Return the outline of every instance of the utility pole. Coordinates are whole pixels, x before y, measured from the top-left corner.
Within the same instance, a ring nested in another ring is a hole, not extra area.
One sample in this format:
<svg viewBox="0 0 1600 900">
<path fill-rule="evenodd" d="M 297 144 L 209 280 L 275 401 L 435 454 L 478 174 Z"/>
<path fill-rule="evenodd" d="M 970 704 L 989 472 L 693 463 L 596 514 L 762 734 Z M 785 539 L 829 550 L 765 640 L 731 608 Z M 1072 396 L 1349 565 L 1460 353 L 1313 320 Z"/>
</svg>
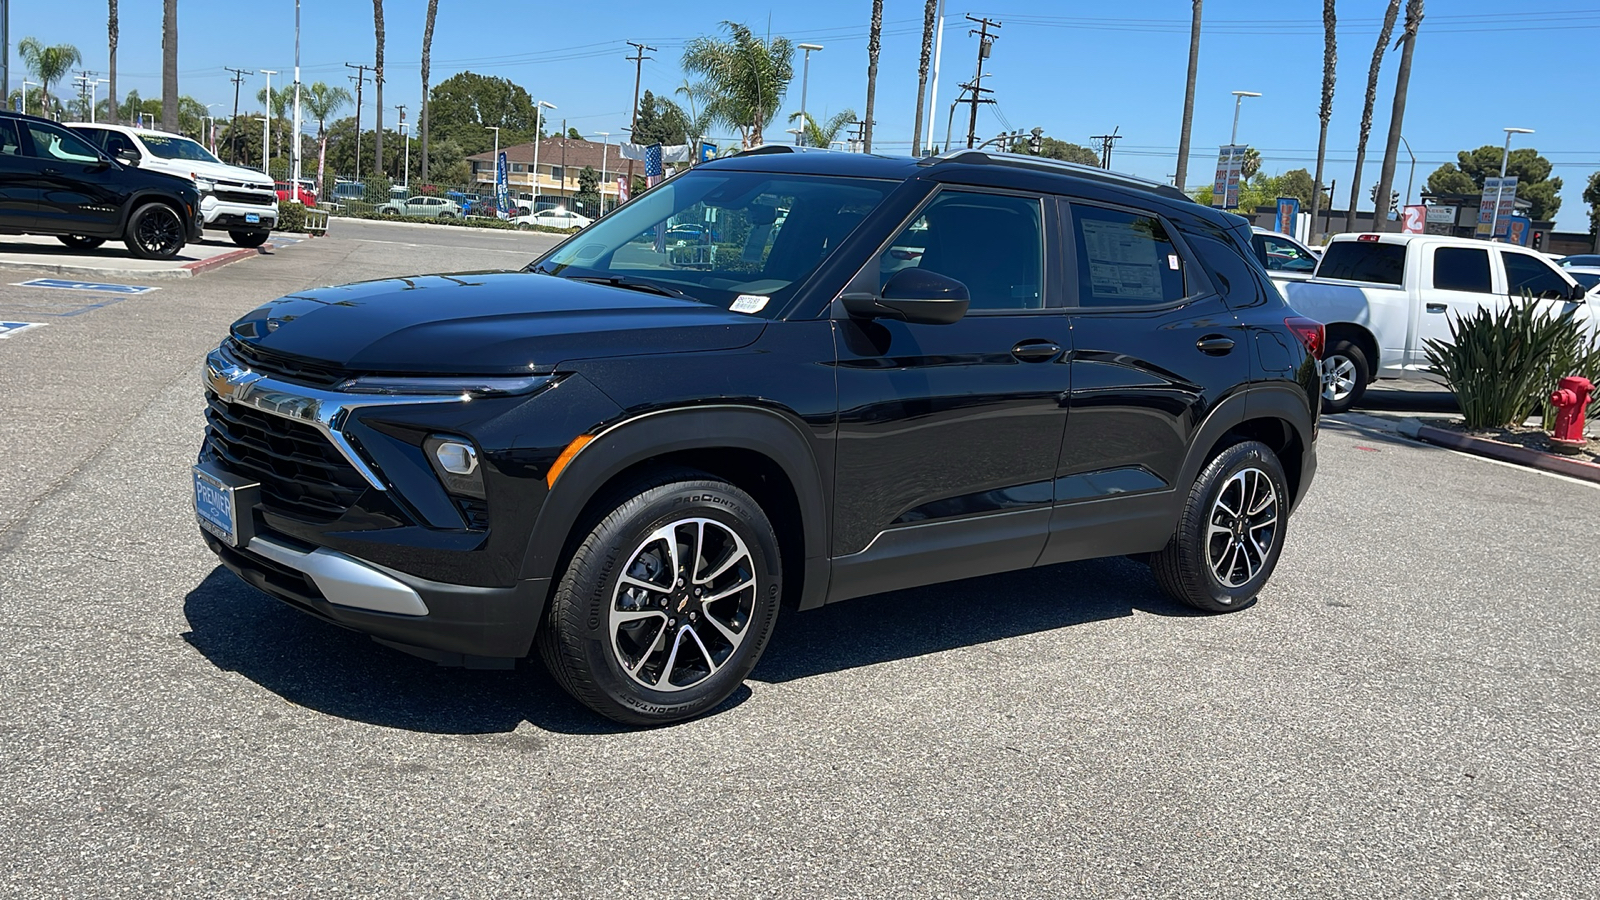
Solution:
<svg viewBox="0 0 1600 900">
<path fill-rule="evenodd" d="M 0 0 L 0 98 L 9 98 L 9 48 L 10 44 L 9 23 L 9 0 Z M 23 87 L 23 102 L 26 103 L 26 88 Z"/>
<path fill-rule="evenodd" d="M 409 196 L 409 150 L 410 140 L 405 118 L 406 104 L 395 104 L 398 115 L 398 128 L 401 132 L 405 153 L 404 183 Z"/>
<path fill-rule="evenodd" d="M 559 185 L 562 200 L 561 204 L 564 209 L 567 205 L 566 184 L 568 175 L 567 174 L 566 153 L 568 140 L 567 135 L 567 122 L 564 117 L 561 121 L 562 134 L 561 139 L 561 163 L 562 174 Z"/>
<path fill-rule="evenodd" d="M 348 68 L 357 70 L 357 76 L 349 76 L 356 84 L 356 102 L 357 108 L 355 118 L 356 145 L 355 152 L 355 169 L 354 178 L 356 182 L 360 183 L 361 139 L 361 117 L 363 90 L 366 71 L 371 67 L 346 63 L 344 65 Z"/>
<path fill-rule="evenodd" d="M 624 57 L 636 62 L 636 79 L 631 121 L 629 134 L 631 143 L 638 143 L 633 131 L 637 126 L 638 111 L 640 99 L 640 91 L 642 76 L 642 62 L 648 59 L 654 59 L 644 55 L 646 51 L 654 51 L 658 49 L 638 42 L 627 41 L 628 46 L 634 47 L 637 55 Z M 628 188 L 631 193 L 635 166 L 635 160 L 630 158 L 628 165 Z"/>
<path fill-rule="evenodd" d="M 1102 135 L 1092 136 L 1090 139 L 1101 142 L 1101 168 L 1110 169 L 1112 150 L 1115 142 L 1120 139 L 1120 125 L 1115 127 L 1112 133 Z"/>
<path fill-rule="evenodd" d="M 237 165 L 238 161 L 238 111 L 240 86 L 248 70 L 224 67 L 226 71 L 234 73 L 232 80 L 235 85 L 235 96 L 229 134 L 230 140 L 230 163 Z"/>
<path fill-rule="evenodd" d="M 995 101 L 982 99 L 981 94 L 992 92 L 981 87 L 984 61 L 990 56 L 993 41 L 998 37 L 989 33 L 989 28 L 1002 28 L 1002 23 L 983 17 L 974 17 L 969 14 L 966 19 L 980 24 L 980 29 L 976 31 L 969 29 L 969 34 L 978 34 L 980 38 L 978 52 L 976 73 L 971 85 L 972 94 L 967 147 L 972 148 L 977 143 L 976 124 L 979 103 Z"/>
</svg>

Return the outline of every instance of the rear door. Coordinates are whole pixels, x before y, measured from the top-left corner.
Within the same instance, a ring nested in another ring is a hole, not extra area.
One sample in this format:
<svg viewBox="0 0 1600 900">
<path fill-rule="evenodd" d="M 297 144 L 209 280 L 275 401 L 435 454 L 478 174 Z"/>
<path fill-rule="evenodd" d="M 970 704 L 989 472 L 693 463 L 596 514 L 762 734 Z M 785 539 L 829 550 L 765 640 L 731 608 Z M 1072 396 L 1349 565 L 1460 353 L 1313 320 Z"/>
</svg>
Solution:
<svg viewBox="0 0 1600 900">
<path fill-rule="evenodd" d="M 0 229 L 23 231 L 38 227 L 37 199 L 42 163 L 34 159 L 24 150 L 23 141 L 25 136 L 19 132 L 16 119 L 0 118 Z"/>
<path fill-rule="evenodd" d="M 122 196 L 117 184 L 119 172 L 103 159 L 98 150 L 78 135 L 58 126 L 29 121 L 20 124 L 39 173 L 37 203 L 40 226 L 53 232 L 91 236 L 113 236 L 120 223 Z"/>
</svg>

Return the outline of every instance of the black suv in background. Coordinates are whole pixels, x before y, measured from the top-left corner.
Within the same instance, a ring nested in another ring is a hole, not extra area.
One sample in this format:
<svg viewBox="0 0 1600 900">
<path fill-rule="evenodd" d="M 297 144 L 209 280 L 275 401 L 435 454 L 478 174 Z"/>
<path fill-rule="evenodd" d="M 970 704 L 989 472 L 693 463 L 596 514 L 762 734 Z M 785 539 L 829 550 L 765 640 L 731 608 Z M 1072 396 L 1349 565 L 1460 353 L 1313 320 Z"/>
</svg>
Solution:
<svg viewBox="0 0 1600 900">
<path fill-rule="evenodd" d="M 201 235 L 200 195 L 192 182 L 166 174 L 142 171 L 136 165 L 111 159 L 71 130 L 41 118 L 0 111 L 0 234 L 51 234 L 72 249 L 90 249 L 110 240 L 123 240 L 134 256 L 154 259 L 169 258 Z"/>
<path fill-rule="evenodd" d="M 1217 613 L 1250 605 L 1274 571 L 1288 519 L 1314 475 L 1322 327 L 1290 311 L 1255 258 L 1245 220 L 1197 205 L 1173 188 L 1037 158 L 962 152 L 918 161 L 774 147 L 697 167 L 642 195 L 518 272 L 420 276 L 312 290 L 270 302 L 240 319 L 205 364 L 208 430 L 192 477 L 204 540 L 245 581 L 312 614 L 443 664 L 507 665 L 536 646 L 559 683 L 595 711 L 631 724 L 670 722 L 711 710 L 739 686 L 759 658 L 783 603 L 801 609 L 892 589 L 1112 554 L 1147 558 L 1161 588 L 1184 603 Z"/>
</svg>

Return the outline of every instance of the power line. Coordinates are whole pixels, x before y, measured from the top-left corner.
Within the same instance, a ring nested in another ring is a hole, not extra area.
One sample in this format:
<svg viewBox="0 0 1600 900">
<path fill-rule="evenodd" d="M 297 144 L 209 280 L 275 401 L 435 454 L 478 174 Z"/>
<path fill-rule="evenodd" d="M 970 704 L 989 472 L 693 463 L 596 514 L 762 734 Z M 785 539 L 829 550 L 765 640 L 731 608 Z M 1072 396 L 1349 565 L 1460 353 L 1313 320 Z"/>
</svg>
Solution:
<svg viewBox="0 0 1600 900">
<path fill-rule="evenodd" d="M 1105 169 L 1111 169 L 1112 150 L 1115 142 L 1121 139 L 1119 126 L 1115 127 L 1112 133 L 1092 136 L 1091 140 L 1099 141 L 1101 145 L 1101 167 Z"/>
</svg>

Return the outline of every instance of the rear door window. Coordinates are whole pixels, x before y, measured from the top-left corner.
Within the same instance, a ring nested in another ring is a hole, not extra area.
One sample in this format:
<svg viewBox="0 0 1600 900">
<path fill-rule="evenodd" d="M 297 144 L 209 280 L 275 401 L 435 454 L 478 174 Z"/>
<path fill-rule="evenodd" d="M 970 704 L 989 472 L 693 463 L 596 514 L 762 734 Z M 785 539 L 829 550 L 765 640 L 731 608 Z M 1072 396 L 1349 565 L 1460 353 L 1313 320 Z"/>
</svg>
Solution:
<svg viewBox="0 0 1600 900">
<path fill-rule="evenodd" d="M 23 155 L 21 149 L 21 141 L 16 126 L 15 120 L 0 118 L 0 156 L 9 157 L 15 157 Z"/>
<path fill-rule="evenodd" d="M 1306 250 L 1294 242 L 1272 235 L 1256 234 L 1253 240 L 1264 267 L 1270 271 L 1310 274 L 1317 267 L 1317 260 Z"/>
<path fill-rule="evenodd" d="M 1153 307 L 1178 303 L 1188 296 L 1183 258 L 1161 219 L 1152 215 L 1075 204 L 1072 208 L 1073 236 L 1076 244 L 1078 305 L 1084 307 Z"/>
<path fill-rule="evenodd" d="M 1451 290 L 1486 294 L 1492 292 L 1492 287 L 1488 252 L 1486 248 L 1440 247 L 1434 253 L 1433 287 L 1440 290 Z"/>
<path fill-rule="evenodd" d="M 1398 286 L 1402 284 L 1407 245 L 1372 241 L 1335 241 L 1329 246 L 1317 271 L 1317 277 L 1353 281 L 1357 281 Z"/>
</svg>

